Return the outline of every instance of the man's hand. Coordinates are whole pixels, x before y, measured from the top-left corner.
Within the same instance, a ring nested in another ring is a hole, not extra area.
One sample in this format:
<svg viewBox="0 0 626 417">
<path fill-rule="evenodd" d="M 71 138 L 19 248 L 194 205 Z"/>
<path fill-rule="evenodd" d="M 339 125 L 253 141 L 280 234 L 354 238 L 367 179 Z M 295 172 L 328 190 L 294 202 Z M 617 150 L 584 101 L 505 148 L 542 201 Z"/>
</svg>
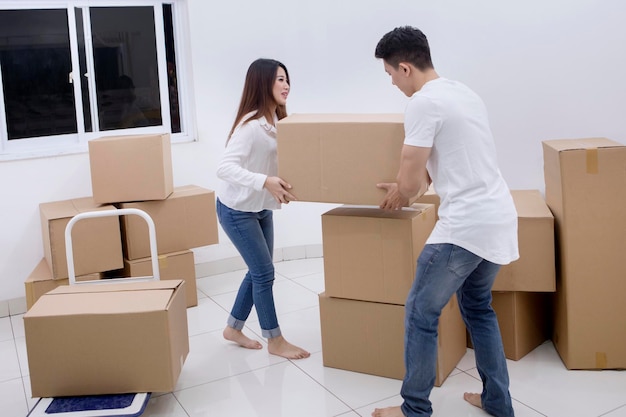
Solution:
<svg viewBox="0 0 626 417">
<path fill-rule="evenodd" d="M 271 194 L 277 202 L 287 204 L 291 201 L 297 200 L 295 196 L 291 194 L 288 190 L 292 188 L 292 186 L 280 178 L 278 177 L 270 177 L 268 176 L 265 182 L 264 186 Z"/>
<path fill-rule="evenodd" d="M 397 183 L 379 183 L 376 187 L 386 190 L 387 193 L 380 205 L 380 209 L 393 210 L 398 210 L 404 207 L 409 205 L 409 199 L 405 197 L 399 192 Z"/>
</svg>

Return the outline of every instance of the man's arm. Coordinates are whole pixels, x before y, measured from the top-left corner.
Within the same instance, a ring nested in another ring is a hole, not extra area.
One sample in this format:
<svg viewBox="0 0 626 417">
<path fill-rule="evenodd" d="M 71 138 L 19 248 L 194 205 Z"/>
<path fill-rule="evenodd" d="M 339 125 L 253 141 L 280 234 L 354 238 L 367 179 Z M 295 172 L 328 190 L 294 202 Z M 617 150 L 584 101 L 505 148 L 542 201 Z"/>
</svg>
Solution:
<svg viewBox="0 0 626 417">
<path fill-rule="evenodd" d="M 401 152 L 400 165 L 396 183 L 386 183 L 376 184 L 380 188 L 384 189 L 388 192 L 380 205 L 380 208 L 394 210 L 400 209 L 416 199 L 426 192 L 430 184 L 431 180 L 426 169 L 426 164 L 431 152 L 431 147 L 420 147 L 404 145 Z"/>
</svg>

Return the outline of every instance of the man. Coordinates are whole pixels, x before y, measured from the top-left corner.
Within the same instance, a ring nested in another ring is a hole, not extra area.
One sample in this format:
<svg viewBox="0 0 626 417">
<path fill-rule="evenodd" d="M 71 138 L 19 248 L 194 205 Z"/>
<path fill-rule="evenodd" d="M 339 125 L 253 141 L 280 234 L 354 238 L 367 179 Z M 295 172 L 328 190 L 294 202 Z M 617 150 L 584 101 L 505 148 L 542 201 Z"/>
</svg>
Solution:
<svg viewBox="0 0 626 417">
<path fill-rule="evenodd" d="M 402 406 L 377 409 L 371 415 L 375 417 L 412 417 L 433 415 L 429 397 L 436 378 L 437 333 L 439 315 L 453 294 L 457 294 L 460 310 L 474 345 L 477 368 L 483 383 L 482 394 L 464 393 L 465 400 L 497 417 L 510 417 L 514 415 L 509 389 L 509 377 L 496 315 L 491 307 L 491 288 L 500 267 L 518 258 L 517 233 L 517 213 L 509 190 L 498 168 L 495 148 L 484 103 L 475 93 L 461 83 L 439 77 L 432 64 L 427 38 L 420 30 L 410 27 L 398 27 L 382 37 L 376 48 L 375 57 L 383 60 L 385 70 L 390 76 L 393 84 L 410 98 L 405 111 L 405 136 L 396 183 L 377 184 L 388 192 L 379 207 L 396 211 L 424 193 L 431 182 L 440 198 L 439 218 L 417 262 L 416 276 L 406 302 L 405 331 L 405 363 L 406 371 L 401 390 Z"/>
</svg>

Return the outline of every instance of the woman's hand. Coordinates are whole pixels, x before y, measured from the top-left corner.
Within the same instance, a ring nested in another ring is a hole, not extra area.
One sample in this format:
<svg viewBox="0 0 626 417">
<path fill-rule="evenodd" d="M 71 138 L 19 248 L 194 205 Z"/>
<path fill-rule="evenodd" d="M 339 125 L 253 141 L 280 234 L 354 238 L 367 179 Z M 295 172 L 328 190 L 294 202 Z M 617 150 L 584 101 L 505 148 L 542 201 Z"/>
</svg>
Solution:
<svg viewBox="0 0 626 417">
<path fill-rule="evenodd" d="M 288 190 L 292 188 L 292 186 L 280 178 L 278 177 L 272 177 L 268 176 L 264 184 L 264 188 L 265 188 L 270 192 L 277 202 L 287 204 L 291 201 L 297 200 L 295 196 L 291 194 Z"/>
</svg>

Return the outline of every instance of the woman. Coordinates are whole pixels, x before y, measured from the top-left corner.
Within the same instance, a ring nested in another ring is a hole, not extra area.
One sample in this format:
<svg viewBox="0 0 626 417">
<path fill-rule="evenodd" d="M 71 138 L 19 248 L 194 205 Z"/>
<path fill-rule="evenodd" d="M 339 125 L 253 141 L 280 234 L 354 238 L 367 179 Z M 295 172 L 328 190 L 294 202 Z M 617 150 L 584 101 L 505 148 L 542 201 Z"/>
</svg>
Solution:
<svg viewBox="0 0 626 417">
<path fill-rule="evenodd" d="M 273 251 L 273 210 L 295 198 L 289 191 L 290 185 L 277 176 L 276 122 L 286 116 L 286 102 L 290 87 L 288 72 L 282 63 L 269 59 L 258 59 L 251 64 L 248 70 L 238 111 L 226 145 L 226 149 L 218 168 L 217 175 L 222 181 L 218 190 L 217 212 L 220 223 L 246 263 L 248 270 L 241 284 L 223 334 L 224 338 L 249 349 L 262 349 L 260 341 L 248 338 L 241 330 L 254 304 L 262 331 L 262 336 L 268 338 L 268 352 L 290 359 L 309 358 L 309 352 L 286 341 L 282 335 L 276 315 L 272 289 L 274 280 Z"/>
</svg>

